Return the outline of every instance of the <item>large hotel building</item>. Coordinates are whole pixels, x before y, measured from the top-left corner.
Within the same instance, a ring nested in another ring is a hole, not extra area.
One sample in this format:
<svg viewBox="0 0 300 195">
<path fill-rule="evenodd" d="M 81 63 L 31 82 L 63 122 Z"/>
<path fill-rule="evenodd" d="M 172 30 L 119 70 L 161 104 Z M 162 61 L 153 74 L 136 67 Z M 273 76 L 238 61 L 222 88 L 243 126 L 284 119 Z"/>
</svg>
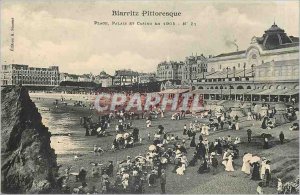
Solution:
<svg viewBox="0 0 300 195">
<path fill-rule="evenodd" d="M 42 68 L 30 67 L 27 65 L 14 64 L 11 64 L 7 65 L 2 65 L 1 82 L 1 86 L 8 85 L 17 85 L 21 84 L 25 86 L 58 86 L 60 82 L 59 70 L 59 66 L 51 66 L 47 68 Z"/>
<path fill-rule="evenodd" d="M 192 78 L 187 86 L 183 82 L 177 91 L 183 92 L 182 88 L 190 89 L 188 90 L 195 94 L 202 94 L 206 100 L 227 100 L 229 99 L 251 101 L 283 101 L 294 98 L 298 101 L 299 89 L 299 38 L 287 35 L 284 30 L 280 28 L 275 23 L 268 29 L 267 29 L 261 37 L 252 37 L 249 47 L 245 50 L 229 53 L 225 53 L 205 59 L 202 64 L 207 64 L 207 72 L 200 73 L 196 78 Z M 168 85 L 174 88 L 173 84 L 163 83 L 162 90 L 168 89 Z M 158 65 L 158 73 L 162 66 Z M 187 78 L 181 77 L 184 82 Z M 174 89 L 173 93 L 176 93 L 176 89 Z M 182 72 L 188 72 L 183 69 Z M 190 68 L 185 69 L 190 71 Z"/>
</svg>

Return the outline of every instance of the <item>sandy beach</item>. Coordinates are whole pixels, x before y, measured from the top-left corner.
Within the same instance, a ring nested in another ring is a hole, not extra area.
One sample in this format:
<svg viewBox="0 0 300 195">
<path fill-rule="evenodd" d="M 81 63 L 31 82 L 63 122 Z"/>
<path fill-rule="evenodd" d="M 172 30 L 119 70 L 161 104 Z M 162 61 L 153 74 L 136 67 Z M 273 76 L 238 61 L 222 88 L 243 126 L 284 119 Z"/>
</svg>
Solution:
<svg viewBox="0 0 300 195">
<path fill-rule="evenodd" d="M 271 162 L 271 171 L 272 177 L 281 177 L 284 181 L 294 181 L 299 172 L 299 131 L 288 131 L 291 122 L 270 130 L 264 130 L 260 128 L 261 121 L 247 121 L 244 117 L 239 119 L 240 125 L 240 131 L 228 130 L 226 125 L 224 130 L 210 133 L 208 139 L 211 141 L 219 137 L 226 137 L 230 134 L 233 139 L 237 136 L 241 138 L 241 143 L 239 145 L 240 157 L 234 161 L 234 167 L 235 171 L 231 173 L 225 172 L 221 162 L 221 156 L 218 156 L 219 166 L 217 174 L 208 173 L 199 175 L 197 172 L 199 164 L 194 167 L 187 167 L 186 173 L 182 176 L 172 173 L 173 165 L 168 165 L 166 173 L 167 177 L 166 192 L 170 194 L 190 193 L 191 194 L 197 193 L 214 194 L 220 193 L 227 194 L 235 193 L 244 194 L 256 194 L 256 189 L 258 182 L 250 180 L 249 176 L 245 175 L 241 170 L 242 162 L 242 155 L 247 152 L 268 158 Z M 106 163 L 112 159 L 116 170 L 116 163 L 124 159 L 128 156 L 135 156 L 139 154 L 145 154 L 152 141 L 149 141 L 147 137 L 148 131 L 153 138 L 154 132 L 158 130 L 158 125 L 164 126 L 166 132 L 182 137 L 183 128 L 184 124 L 187 124 L 196 119 L 188 115 L 185 119 L 172 121 L 170 112 L 165 114 L 165 118 L 160 118 L 153 120 L 151 128 L 146 128 L 145 119 L 133 120 L 133 126 L 139 128 L 143 141 L 132 148 L 124 149 L 113 152 L 110 149 L 115 133 L 114 127 L 117 121 L 112 121 L 111 126 L 108 131 L 112 136 L 98 138 L 95 136 L 85 136 L 85 129 L 80 126 L 80 117 L 85 116 L 92 116 L 94 121 L 98 121 L 99 113 L 86 107 L 74 107 L 72 104 L 76 98 L 72 97 L 66 97 L 66 101 L 69 105 L 60 104 L 56 107 L 53 103 L 59 96 L 44 96 L 38 99 L 39 94 L 31 94 L 32 99 L 38 108 L 43 118 L 43 122 L 48 128 L 53 135 L 51 139 L 51 145 L 56 150 L 58 164 L 61 165 L 60 172 L 63 173 L 68 166 L 72 166 L 71 172 L 77 172 L 82 166 L 88 171 L 87 182 L 90 189 L 93 185 L 100 186 L 100 179 L 92 178 L 91 171 L 92 167 L 91 162 Z M 250 143 L 247 142 L 247 130 L 249 127 L 252 131 L 253 137 L 259 136 L 263 133 L 271 133 L 273 137 L 270 142 L 271 148 L 266 150 L 262 150 L 263 143 L 254 141 Z M 158 182 L 154 187 L 146 187 L 145 193 L 160 193 L 160 186 Z M 103 154 L 95 156 L 92 149 L 94 145 L 101 146 L 105 151 Z M 286 139 L 284 144 L 280 146 L 279 139 L 279 131 L 283 131 Z M 189 148 L 190 140 L 186 140 L 189 161 L 195 149 Z M 277 193 L 276 187 L 266 187 L 264 193 Z M 81 184 L 75 181 L 75 178 L 71 178 L 70 184 L 71 188 L 79 186 Z M 197 132 L 196 139 L 196 143 L 198 143 L 199 132 Z M 207 119 L 201 119 L 200 122 L 207 122 Z M 79 157 L 77 160 L 73 160 L 75 155 Z M 82 96 L 78 96 L 78 100 L 82 100 Z M 85 99 L 87 102 L 91 99 Z"/>
</svg>

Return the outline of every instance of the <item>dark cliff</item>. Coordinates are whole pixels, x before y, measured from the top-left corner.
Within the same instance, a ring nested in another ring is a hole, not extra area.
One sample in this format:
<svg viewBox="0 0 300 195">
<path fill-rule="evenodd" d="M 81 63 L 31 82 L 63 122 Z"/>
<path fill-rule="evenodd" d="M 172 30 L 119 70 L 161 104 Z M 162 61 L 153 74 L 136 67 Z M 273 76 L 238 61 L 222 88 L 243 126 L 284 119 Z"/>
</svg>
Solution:
<svg viewBox="0 0 300 195">
<path fill-rule="evenodd" d="M 50 146 L 50 138 L 51 134 L 48 132 L 48 128 L 43 125 L 41 121 L 42 118 L 35 105 L 30 98 L 27 90 L 23 87 L 6 87 L 1 89 L 1 172 L 1 185 L 2 193 L 58 193 L 57 188 L 58 189 L 56 180 L 58 168 L 54 151 Z"/>
</svg>

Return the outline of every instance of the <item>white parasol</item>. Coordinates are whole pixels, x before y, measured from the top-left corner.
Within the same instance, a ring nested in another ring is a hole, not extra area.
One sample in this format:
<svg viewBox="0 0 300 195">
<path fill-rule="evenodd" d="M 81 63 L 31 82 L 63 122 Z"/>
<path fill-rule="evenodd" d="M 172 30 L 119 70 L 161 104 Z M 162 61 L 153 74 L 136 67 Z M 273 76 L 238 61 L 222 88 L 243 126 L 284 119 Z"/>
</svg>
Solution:
<svg viewBox="0 0 300 195">
<path fill-rule="evenodd" d="M 154 145 L 150 145 L 149 147 L 149 151 L 153 151 L 156 150 L 156 146 Z"/>
<path fill-rule="evenodd" d="M 126 133 L 123 135 L 125 139 L 129 137 L 129 133 Z"/>
<path fill-rule="evenodd" d="M 117 139 L 123 138 L 123 135 L 121 134 L 117 134 L 116 136 L 116 140 Z"/>
<path fill-rule="evenodd" d="M 262 159 L 261 158 L 257 156 L 253 156 L 250 161 L 250 163 L 258 162 Z"/>
<path fill-rule="evenodd" d="M 245 154 L 243 158 L 243 162 L 250 162 L 253 156 L 251 155 L 253 154 L 248 153 L 246 154 Z"/>
</svg>

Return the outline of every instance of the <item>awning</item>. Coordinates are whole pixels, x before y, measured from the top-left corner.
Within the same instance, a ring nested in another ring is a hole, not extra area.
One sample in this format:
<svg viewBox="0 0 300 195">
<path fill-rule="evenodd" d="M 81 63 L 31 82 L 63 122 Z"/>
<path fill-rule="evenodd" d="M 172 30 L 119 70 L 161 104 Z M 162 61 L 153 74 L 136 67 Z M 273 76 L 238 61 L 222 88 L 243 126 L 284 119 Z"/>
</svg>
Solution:
<svg viewBox="0 0 300 195">
<path fill-rule="evenodd" d="M 189 91 L 189 89 L 167 89 L 158 93 L 161 94 L 178 94 L 185 93 Z"/>
<path fill-rule="evenodd" d="M 294 95 L 299 94 L 299 90 L 297 89 L 292 89 L 284 91 L 277 95 Z"/>
<path fill-rule="evenodd" d="M 299 90 L 295 89 L 269 89 L 265 90 L 257 94 L 258 95 L 292 95 L 299 94 Z"/>
<path fill-rule="evenodd" d="M 231 95 L 238 94 L 243 95 L 241 94 L 248 95 L 289 95 L 294 95 L 299 94 L 299 90 L 297 89 L 230 89 L 232 90 L 228 89 L 196 89 L 198 90 L 194 90 L 190 93 L 195 94 L 214 94 Z"/>
<path fill-rule="evenodd" d="M 197 94 L 217 94 L 228 95 L 233 94 L 231 95 L 236 94 L 245 94 L 251 91 L 254 91 L 250 89 L 222 89 L 223 90 L 219 89 L 206 89 L 208 90 L 202 89 L 196 89 L 198 90 L 194 90 L 190 93 Z"/>
</svg>

